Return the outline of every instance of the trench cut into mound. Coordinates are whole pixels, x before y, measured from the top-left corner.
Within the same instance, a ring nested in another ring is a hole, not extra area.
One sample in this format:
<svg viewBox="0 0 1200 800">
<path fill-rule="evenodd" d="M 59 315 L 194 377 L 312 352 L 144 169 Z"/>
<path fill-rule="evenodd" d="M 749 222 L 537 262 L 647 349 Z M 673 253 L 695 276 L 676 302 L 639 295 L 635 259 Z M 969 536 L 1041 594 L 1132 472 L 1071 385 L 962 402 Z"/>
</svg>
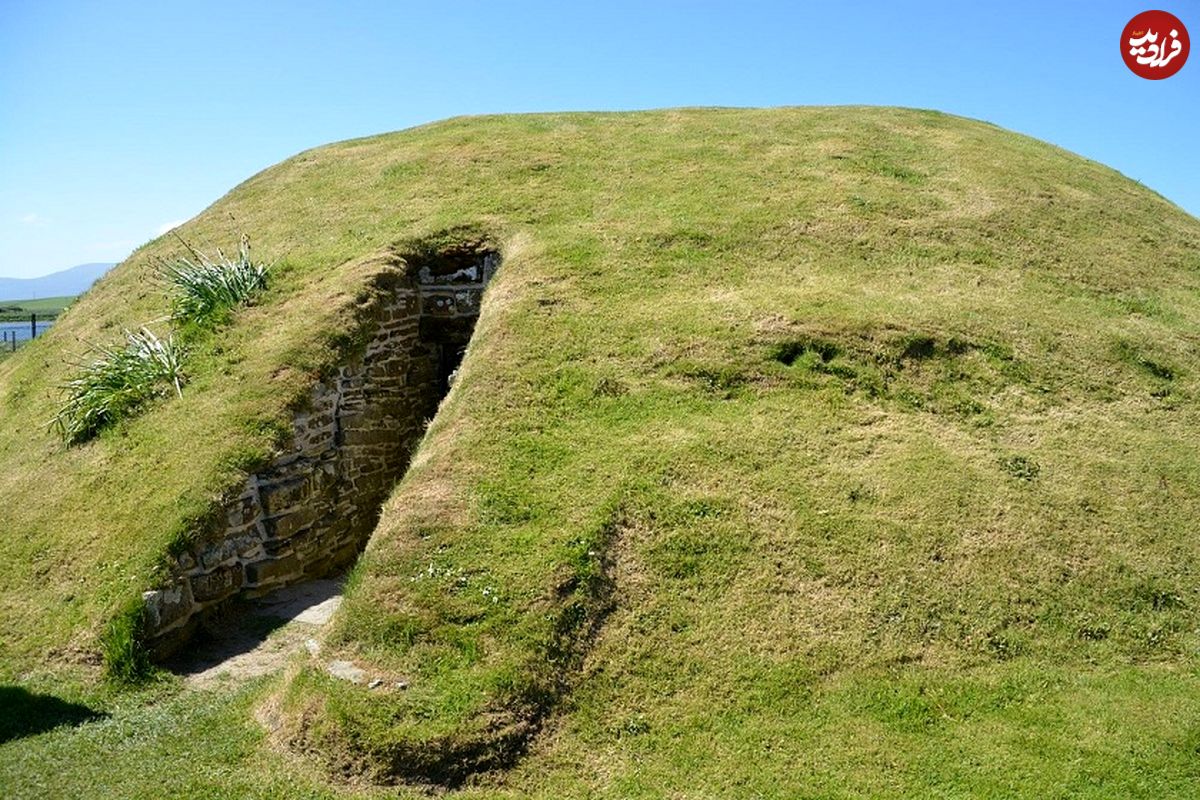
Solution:
<svg viewBox="0 0 1200 800">
<path fill-rule="evenodd" d="M 478 318 L 483 291 L 499 266 L 499 254 L 476 241 L 438 249 L 422 248 L 400 255 L 404 267 L 394 285 L 383 287 L 382 299 L 369 308 L 361 328 L 367 343 L 360 356 L 340 366 L 335 375 L 314 385 L 307 406 L 293 416 L 291 444 L 265 467 L 249 475 L 237 494 L 214 516 L 219 522 L 172 560 L 169 580 L 160 588 L 144 593 L 144 641 L 154 659 L 163 659 L 180 649 L 210 617 L 235 598 L 254 598 L 278 588 L 330 575 L 354 563 L 378 521 L 381 505 L 400 476 L 452 382 Z"/>
</svg>

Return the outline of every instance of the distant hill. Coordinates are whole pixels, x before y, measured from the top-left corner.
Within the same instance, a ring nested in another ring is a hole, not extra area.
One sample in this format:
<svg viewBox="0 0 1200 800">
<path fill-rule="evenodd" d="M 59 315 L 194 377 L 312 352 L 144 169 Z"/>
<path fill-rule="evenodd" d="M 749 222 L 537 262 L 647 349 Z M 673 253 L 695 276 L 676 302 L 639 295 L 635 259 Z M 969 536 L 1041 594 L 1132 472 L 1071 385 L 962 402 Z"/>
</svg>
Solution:
<svg viewBox="0 0 1200 800">
<path fill-rule="evenodd" d="M 29 299 L 62 296 L 72 296 L 80 294 L 86 290 L 101 276 L 115 265 L 111 263 L 86 263 L 41 277 L 28 279 L 8 278 L 0 278 L 0 301 Z"/>
</svg>

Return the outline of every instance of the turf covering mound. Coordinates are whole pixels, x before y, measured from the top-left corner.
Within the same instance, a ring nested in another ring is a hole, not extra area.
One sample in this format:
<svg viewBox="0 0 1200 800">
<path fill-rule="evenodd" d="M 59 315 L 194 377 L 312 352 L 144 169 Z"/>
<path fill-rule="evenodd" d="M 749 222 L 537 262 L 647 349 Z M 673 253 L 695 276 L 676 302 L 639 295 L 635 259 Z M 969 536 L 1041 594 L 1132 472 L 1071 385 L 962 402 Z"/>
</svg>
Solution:
<svg viewBox="0 0 1200 800">
<path fill-rule="evenodd" d="M 268 293 L 222 328 L 193 342 L 186 390 L 79 447 L 65 449 L 43 425 L 71 368 L 63 353 L 167 313 L 152 271 L 179 243 L 155 240 L 106 277 L 44 337 L 0 365 L 0 531 L 0 607 L 10 629 L 0 651 L 4 672 L 89 660 L 105 630 L 160 576 L 165 560 L 221 497 L 287 440 L 289 416 L 311 386 L 353 353 L 361 338 L 354 311 L 369 302 L 397 244 L 485 234 L 503 257 L 457 377 L 359 563 L 321 657 L 353 661 L 375 687 L 334 679 L 319 660 L 299 661 L 266 704 L 275 742 L 309 753 L 342 775 L 521 794 L 630 796 L 960 793 L 1169 793 L 1195 786 L 1200 707 L 1196 518 L 1200 519 L 1200 419 L 1196 402 L 1200 308 L 1200 222 L 1108 168 L 994 126 L 931 112 L 863 107 L 507 116 L 461 119 L 305 152 L 246 181 L 180 231 L 189 242 L 227 246 L 245 232 L 276 277 Z"/>
</svg>

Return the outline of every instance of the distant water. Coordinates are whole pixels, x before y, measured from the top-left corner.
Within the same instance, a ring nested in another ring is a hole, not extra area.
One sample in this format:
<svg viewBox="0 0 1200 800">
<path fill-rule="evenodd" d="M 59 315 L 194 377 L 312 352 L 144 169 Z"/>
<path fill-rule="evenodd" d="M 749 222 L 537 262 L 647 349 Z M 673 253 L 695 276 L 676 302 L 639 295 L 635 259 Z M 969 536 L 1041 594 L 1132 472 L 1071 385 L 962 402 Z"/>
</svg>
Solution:
<svg viewBox="0 0 1200 800">
<path fill-rule="evenodd" d="M 20 342 L 28 340 L 31 334 L 31 324 L 27 321 L 22 322 L 0 322 L 0 345 L 6 345 L 11 346 L 14 336 L 16 341 Z M 54 323 L 50 321 L 39 321 L 36 326 L 39 336 Z"/>
</svg>

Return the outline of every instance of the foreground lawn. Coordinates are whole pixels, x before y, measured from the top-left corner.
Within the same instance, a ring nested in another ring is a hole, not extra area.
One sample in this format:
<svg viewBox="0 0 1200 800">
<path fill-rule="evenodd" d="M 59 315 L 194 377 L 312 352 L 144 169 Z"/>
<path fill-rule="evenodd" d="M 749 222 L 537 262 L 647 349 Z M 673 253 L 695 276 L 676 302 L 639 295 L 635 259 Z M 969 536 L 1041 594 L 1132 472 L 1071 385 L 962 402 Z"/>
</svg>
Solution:
<svg viewBox="0 0 1200 800">
<path fill-rule="evenodd" d="M 532 753 L 509 775 L 485 775 L 453 794 L 466 798 L 568 797 L 957 798 L 1188 798 L 1200 793 L 1200 676 L 1159 667 L 1076 671 L 1021 661 L 964 674 L 900 667 L 891 672 L 822 679 L 800 669 L 771 669 L 738 676 L 744 685 L 706 686 L 629 706 L 630 688 L 653 695 L 656 686 L 644 680 L 633 688 L 599 676 L 584 683 L 571 716 L 553 722 Z M 272 686 L 269 680 L 238 688 L 200 692 L 160 689 L 152 696 L 101 699 L 94 719 L 14 738 L 10 727 L 0 745 L 0 784 L 6 798 L 335 798 L 428 797 L 423 788 L 384 789 L 334 783 L 304 762 L 272 749 L 252 715 Z"/>
<path fill-rule="evenodd" d="M 0 785 L 6 798 L 102 797 L 107 798 L 323 798 L 339 796 L 313 777 L 261 749 L 262 734 L 250 715 L 251 701 L 262 687 L 251 685 L 236 690 L 196 693 L 162 689 L 153 696 L 91 698 L 90 719 L 69 721 L 51 731 L 24 735 L 10 729 L 0 747 Z M 30 703 L 44 714 L 46 705 Z"/>
</svg>

